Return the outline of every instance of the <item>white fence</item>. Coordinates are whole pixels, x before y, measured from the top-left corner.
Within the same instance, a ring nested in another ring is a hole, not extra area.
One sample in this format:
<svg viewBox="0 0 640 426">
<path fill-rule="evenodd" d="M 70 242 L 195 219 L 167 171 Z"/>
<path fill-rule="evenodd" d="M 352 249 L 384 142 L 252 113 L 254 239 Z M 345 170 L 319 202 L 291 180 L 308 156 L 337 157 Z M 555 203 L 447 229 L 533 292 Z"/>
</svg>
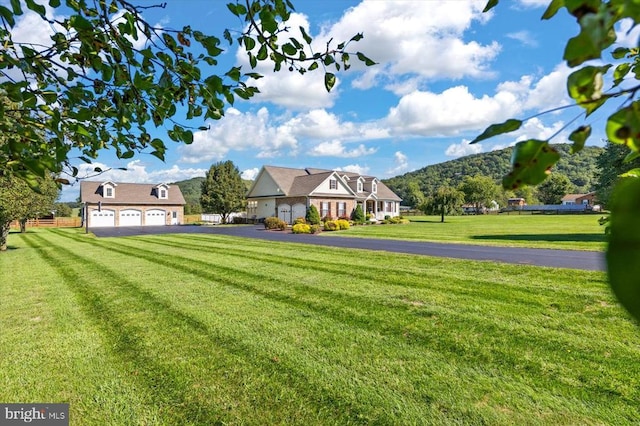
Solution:
<svg viewBox="0 0 640 426">
<path fill-rule="evenodd" d="M 201 214 L 201 221 L 214 224 L 218 224 L 222 223 L 222 216 L 219 214 Z M 227 217 L 227 223 L 233 223 L 235 217 L 239 217 L 244 219 L 246 216 L 244 212 L 239 213 L 232 213 Z"/>
</svg>

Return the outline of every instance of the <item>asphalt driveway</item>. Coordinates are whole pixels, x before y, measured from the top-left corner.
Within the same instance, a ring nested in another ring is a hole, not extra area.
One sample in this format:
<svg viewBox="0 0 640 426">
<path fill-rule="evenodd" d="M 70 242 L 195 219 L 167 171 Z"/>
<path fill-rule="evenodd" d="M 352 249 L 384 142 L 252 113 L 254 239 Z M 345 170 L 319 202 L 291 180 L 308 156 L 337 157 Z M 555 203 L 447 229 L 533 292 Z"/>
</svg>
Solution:
<svg viewBox="0 0 640 426">
<path fill-rule="evenodd" d="M 90 231 L 99 237 L 111 237 L 181 233 L 216 234 L 275 241 L 292 242 L 335 247 L 365 249 L 441 257 L 489 261 L 518 264 L 600 271 L 605 271 L 604 253 L 599 252 L 539 249 L 439 243 L 342 237 L 332 236 L 326 233 L 322 236 L 265 230 L 262 225 L 230 226 L 212 226 L 174 225 L 172 226 L 152 226 L 91 228 Z"/>
</svg>

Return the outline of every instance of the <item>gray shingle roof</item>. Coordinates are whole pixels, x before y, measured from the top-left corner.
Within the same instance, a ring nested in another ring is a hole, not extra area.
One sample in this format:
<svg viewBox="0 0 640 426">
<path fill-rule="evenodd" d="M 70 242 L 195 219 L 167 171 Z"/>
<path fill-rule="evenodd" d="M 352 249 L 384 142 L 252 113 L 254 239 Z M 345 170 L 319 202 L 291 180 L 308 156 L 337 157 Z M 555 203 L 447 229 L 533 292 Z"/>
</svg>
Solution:
<svg viewBox="0 0 640 426">
<path fill-rule="evenodd" d="M 282 195 L 289 196 L 303 196 L 307 195 L 312 191 L 329 176 L 334 172 L 341 176 L 347 176 L 352 180 L 347 183 L 351 189 L 356 192 L 356 188 L 353 183 L 361 176 L 366 182 L 370 182 L 374 179 L 377 179 L 377 187 L 376 198 L 380 200 L 397 201 L 402 201 L 394 192 L 378 179 L 372 176 L 363 176 L 356 173 L 313 168 L 299 169 L 271 166 L 264 166 L 264 171 L 270 175 L 282 191 Z M 364 199 L 371 195 L 370 192 L 356 193 L 357 199 Z"/>
<path fill-rule="evenodd" d="M 103 198 L 101 185 L 105 182 L 89 181 L 82 181 L 80 184 L 80 194 L 81 202 L 111 204 L 163 205 L 182 205 L 186 204 L 185 200 L 178 185 L 167 185 L 168 191 L 168 195 L 167 199 L 161 199 L 157 196 L 156 191 L 158 184 L 149 184 L 125 183 L 115 182 L 115 186 L 114 198 Z"/>
</svg>

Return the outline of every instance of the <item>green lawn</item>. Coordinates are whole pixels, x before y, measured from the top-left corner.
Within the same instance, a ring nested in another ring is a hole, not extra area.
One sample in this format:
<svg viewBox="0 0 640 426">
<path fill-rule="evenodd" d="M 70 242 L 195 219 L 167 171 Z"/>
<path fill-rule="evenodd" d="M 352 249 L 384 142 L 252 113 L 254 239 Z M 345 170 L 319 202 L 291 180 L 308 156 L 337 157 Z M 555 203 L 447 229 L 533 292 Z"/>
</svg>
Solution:
<svg viewBox="0 0 640 426">
<path fill-rule="evenodd" d="M 599 215 L 515 215 L 446 216 L 444 224 L 440 222 L 440 217 L 430 216 L 419 216 L 407 217 L 412 223 L 405 225 L 381 225 L 357 226 L 347 230 L 329 234 L 350 237 L 366 237 L 438 242 L 541 248 L 604 251 L 606 239 L 603 227 L 598 224 Z"/>
<path fill-rule="evenodd" d="M 635 424 L 640 414 L 640 330 L 611 297 L 603 273 L 509 265 L 290 244 L 208 235 L 181 235 L 99 239 L 75 229 L 51 229 L 9 235 L 10 250 L 0 255 L 0 402 L 69 402 L 74 425 L 347 424 Z"/>
</svg>

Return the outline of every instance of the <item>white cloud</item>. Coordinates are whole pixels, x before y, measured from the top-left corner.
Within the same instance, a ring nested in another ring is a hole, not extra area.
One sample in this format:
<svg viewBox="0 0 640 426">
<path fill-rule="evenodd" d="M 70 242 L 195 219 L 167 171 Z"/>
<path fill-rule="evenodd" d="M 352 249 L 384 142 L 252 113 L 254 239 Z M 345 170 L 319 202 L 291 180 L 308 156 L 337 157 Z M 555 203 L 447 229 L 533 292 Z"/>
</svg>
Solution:
<svg viewBox="0 0 640 426">
<path fill-rule="evenodd" d="M 198 163 L 204 161 L 222 160 L 230 150 L 242 151 L 253 150 L 258 158 L 267 158 L 279 155 L 285 152 L 292 153 L 296 152 L 298 142 L 287 126 L 279 126 L 270 116 L 269 112 L 266 108 L 262 108 L 255 114 L 250 112 L 244 113 L 229 107 L 224 118 L 218 121 L 209 121 L 210 129 L 206 131 L 195 132 L 193 144 L 187 145 L 182 145 L 177 149 L 182 158 L 178 161 L 188 163 Z"/>
<path fill-rule="evenodd" d="M 323 142 L 313 147 L 309 153 L 312 156 L 331 156 L 345 158 L 351 158 L 364 156 L 373 154 L 378 150 L 375 148 L 368 148 L 361 144 L 356 148 L 349 150 L 345 147 L 341 141 L 337 140 L 334 140 L 329 142 Z"/>
<path fill-rule="evenodd" d="M 370 169 L 366 166 L 361 166 L 358 164 L 351 164 L 353 165 L 349 165 L 341 167 L 335 168 L 336 171 L 342 171 L 360 174 L 361 175 L 367 175 Z"/>
<path fill-rule="evenodd" d="M 628 18 L 620 21 L 616 29 L 616 37 L 617 35 L 616 44 L 618 45 L 630 48 L 637 47 L 640 36 L 640 26 L 635 25 L 632 19 Z"/>
<path fill-rule="evenodd" d="M 389 128 L 389 134 L 397 136 L 454 136 L 463 132 L 486 128 L 489 124 L 501 122 L 511 117 L 522 117 L 525 112 L 532 110 L 536 112 L 547 110 L 557 106 L 565 105 L 569 102 L 566 94 L 565 83 L 570 70 L 561 63 L 552 72 L 537 79 L 530 75 L 525 75 L 518 81 L 509 81 L 498 84 L 494 95 L 485 94 L 479 97 L 472 94 L 467 86 L 457 86 L 449 88 L 440 93 L 416 90 L 401 97 L 396 106 L 390 108 L 388 116 L 378 122 L 378 127 Z"/>
<path fill-rule="evenodd" d="M 397 175 L 403 172 L 408 170 L 409 165 L 408 162 L 408 158 L 405 154 L 400 151 L 394 152 L 394 167 L 386 171 L 386 176 L 392 176 Z"/>
<path fill-rule="evenodd" d="M 392 78 L 414 74 L 424 79 L 458 79 L 466 76 L 481 77 L 492 75 L 488 66 L 500 50 L 500 46 L 495 42 L 484 45 L 477 42 L 464 40 L 464 35 L 474 21 L 485 22 L 492 17 L 492 13 L 482 14 L 483 3 L 471 0 L 457 1 L 395 1 L 391 2 L 365 1 L 348 10 L 340 20 L 332 26 L 327 26 L 318 38 L 323 41 L 333 38 L 335 40 L 347 40 L 354 35 L 354 28 L 364 33 L 364 38 L 354 45 L 354 49 L 365 52 L 370 58 L 379 63 L 376 67 L 369 69 L 362 78 L 354 83 L 355 87 L 365 88 L 372 87 L 376 81 L 384 77 Z M 353 60 L 353 69 L 362 70 L 364 66 Z"/>
<path fill-rule="evenodd" d="M 555 122 L 550 126 L 545 125 L 540 119 L 536 117 L 526 121 L 519 130 L 509 134 L 511 136 L 517 141 L 521 141 L 531 139 L 546 140 L 560 131 L 565 124 L 561 121 Z M 563 143 L 568 142 L 566 138 L 561 135 L 550 141 L 553 143 Z"/>
<path fill-rule="evenodd" d="M 255 180 L 260 170 L 259 168 L 253 168 L 242 171 L 241 176 L 242 179 L 249 180 Z"/>
<path fill-rule="evenodd" d="M 457 86 L 446 90 L 439 94 L 429 92 L 417 91 L 402 97 L 396 106 L 391 108 L 385 120 L 392 129 L 392 133 L 400 135 L 427 136 L 433 136 L 454 135 L 464 131 L 481 128 L 489 123 L 502 121 L 507 117 L 516 115 L 520 112 L 520 108 L 517 95 L 504 90 L 491 97 L 486 95 L 480 98 L 474 97 L 466 86 Z"/>
<path fill-rule="evenodd" d="M 525 30 L 520 31 L 506 34 L 507 37 L 516 40 L 520 42 L 524 45 L 530 47 L 537 47 L 538 43 L 530 32 Z"/>
<path fill-rule="evenodd" d="M 460 157 L 479 153 L 483 151 L 482 145 L 478 143 L 476 144 L 470 144 L 468 140 L 464 139 L 458 144 L 452 144 L 448 146 L 444 154 L 449 157 Z"/>
</svg>

